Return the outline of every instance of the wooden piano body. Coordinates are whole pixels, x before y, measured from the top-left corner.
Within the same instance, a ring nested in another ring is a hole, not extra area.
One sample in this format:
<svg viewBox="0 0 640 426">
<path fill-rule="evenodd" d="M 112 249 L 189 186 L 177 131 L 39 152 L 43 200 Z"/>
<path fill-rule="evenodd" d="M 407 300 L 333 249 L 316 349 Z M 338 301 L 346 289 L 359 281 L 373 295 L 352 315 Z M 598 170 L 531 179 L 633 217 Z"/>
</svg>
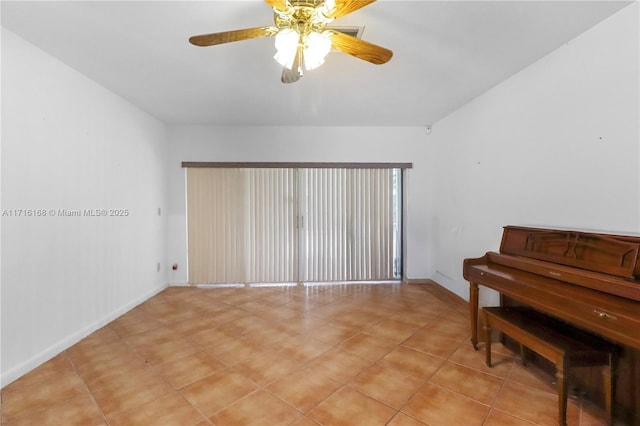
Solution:
<svg viewBox="0 0 640 426">
<path fill-rule="evenodd" d="M 465 259 L 463 269 L 464 278 L 470 282 L 471 341 L 476 349 L 478 341 L 478 312 L 479 286 L 484 286 L 500 292 L 502 304 L 523 304 L 600 336 L 621 347 L 622 353 L 617 392 L 617 409 L 621 416 L 634 424 L 640 424 L 640 237 L 605 234 L 577 231 L 505 226 L 499 252 L 488 252 L 481 258 Z M 587 387 L 597 387 L 598 383 L 585 383 Z M 602 389 L 588 389 L 592 393 L 601 393 Z"/>
</svg>

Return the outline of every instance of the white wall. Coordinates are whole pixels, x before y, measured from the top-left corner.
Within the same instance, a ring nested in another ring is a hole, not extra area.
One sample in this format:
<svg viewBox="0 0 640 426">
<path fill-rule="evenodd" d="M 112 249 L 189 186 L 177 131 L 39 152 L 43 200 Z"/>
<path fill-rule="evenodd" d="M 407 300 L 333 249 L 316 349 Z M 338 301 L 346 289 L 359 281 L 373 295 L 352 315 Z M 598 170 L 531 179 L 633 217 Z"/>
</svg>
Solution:
<svg viewBox="0 0 640 426">
<path fill-rule="evenodd" d="M 29 44 L 11 32 L 2 29 L 2 280 L 1 319 L 2 385 L 8 383 L 166 286 L 166 126 L 122 99 Z M 59 209 L 128 209 L 127 217 L 56 217 Z M 43 209 L 46 217 L 15 217 L 15 209 Z M 158 261 L 164 269 L 156 271 Z"/>
<path fill-rule="evenodd" d="M 468 300 L 468 285 L 462 277 L 462 261 L 468 257 L 479 257 L 489 250 L 498 251 L 503 225 L 532 225 L 561 228 L 577 228 L 625 233 L 640 233 L 640 177 L 638 3 L 636 2 L 483 95 L 434 125 L 429 142 L 432 167 L 433 196 L 429 212 L 430 234 L 427 252 L 433 255 L 434 279 Z M 497 303 L 497 295 L 485 290 L 481 295 L 481 303 Z"/>
<path fill-rule="evenodd" d="M 263 162 L 412 162 L 414 167 L 407 172 L 408 209 L 406 223 L 407 235 L 406 278 L 425 278 L 431 275 L 426 254 L 427 228 L 426 218 L 428 207 L 426 203 L 426 130 L 422 127 L 232 127 L 176 126 L 169 129 L 170 151 L 168 168 L 170 201 L 169 212 L 169 262 L 179 264 L 179 270 L 170 273 L 170 283 L 183 284 L 187 282 L 186 254 L 185 175 L 181 165 L 183 161 L 217 162 L 228 161 Z"/>
</svg>

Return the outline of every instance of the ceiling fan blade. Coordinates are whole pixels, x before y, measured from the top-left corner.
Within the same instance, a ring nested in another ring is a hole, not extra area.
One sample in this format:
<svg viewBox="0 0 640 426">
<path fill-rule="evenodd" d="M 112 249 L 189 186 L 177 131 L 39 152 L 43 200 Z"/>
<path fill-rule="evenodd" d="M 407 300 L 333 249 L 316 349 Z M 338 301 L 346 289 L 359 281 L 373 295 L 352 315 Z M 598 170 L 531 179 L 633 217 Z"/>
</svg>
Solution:
<svg viewBox="0 0 640 426">
<path fill-rule="evenodd" d="M 302 46 L 298 46 L 291 69 L 284 67 L 281 78 L 281 82 L 287 84 L 293 83 L 298 81 L 302 78 L 303 74 L 304 60 L 304 55 Z"/>
<path fill-rule="evenodd" d="M 286 11 L 288 8 L 288 1 L 286 0 L 264 0 L 269 6 L 280 11 Z"/>
<path fill-rule="evenodd" d="M 394 53 L 390 50 L 337 31 L 331 31 L 332 34 L 331 39 L 333 48 L 342 52 L 377 65 L 387 63 L 391 58 Z"/>
<path fill-rule="evenodd" d="M 259 27 L 237 30 L 201 35 L 193 36 L 189 38 L 189 42 L 194 45 L 203 47 L 256 38 L 267 37 L 275 35 L 278 31 L 276 27 L 268 26 L 264 27 Z"/>
<path fill-rule="evenodd" d="M 336 19 L 351 13 L 376 1 L 377 0 L 335 0 L 335 7 L 329 12 L 328 17 Z"/>
</svg>

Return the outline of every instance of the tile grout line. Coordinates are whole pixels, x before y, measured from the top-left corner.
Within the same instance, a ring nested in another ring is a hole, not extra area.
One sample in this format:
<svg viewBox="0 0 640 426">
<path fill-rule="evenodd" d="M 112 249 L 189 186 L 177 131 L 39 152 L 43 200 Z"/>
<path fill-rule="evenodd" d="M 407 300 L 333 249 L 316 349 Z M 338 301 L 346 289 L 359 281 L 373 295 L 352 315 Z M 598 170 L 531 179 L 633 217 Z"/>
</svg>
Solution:
<svg viewBox="0 0 640 426">
<path fill-rule="evenodd" d="M 75 373 L 82 382 L 85 389 L 94 406 L 98 411 L 103 418 L 106 425 L 109 425 L 109 422 L 105 414 L 95 399 L 93 394 L 90 389 L 88 385 L 78 370 L 75 362 L 67 351 L 65 349 L 64 353 L 68 361 L 71 365 Z"/>
</svg>

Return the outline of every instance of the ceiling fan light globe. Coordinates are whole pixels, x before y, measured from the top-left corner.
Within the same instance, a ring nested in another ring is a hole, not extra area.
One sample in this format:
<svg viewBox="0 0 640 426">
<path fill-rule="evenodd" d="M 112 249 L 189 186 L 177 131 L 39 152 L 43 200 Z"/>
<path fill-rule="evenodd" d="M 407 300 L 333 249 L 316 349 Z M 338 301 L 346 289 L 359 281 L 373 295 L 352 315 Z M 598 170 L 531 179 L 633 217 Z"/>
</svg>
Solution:
<svg viewBox="0 0 640 426">
<path fill-rule="evenodd" d="M 276 55 L 274 55 L 274 59 L 283 66 L 291 69 L 297 50 L 299 42 L 299 36 L 297 32 L 292 29 L 284 29 L 279 31 L 275 38 Z"/>
<path fill-rule="evenodd" d="M 326 56 L 329 52 L 331 48 L 331 40 L 329 32 L 312 32 L 307 36 L 306 45 L 304 52 L 305 66 L 308 71 L 316 68 L 323 64 Z"/>
</svg>

